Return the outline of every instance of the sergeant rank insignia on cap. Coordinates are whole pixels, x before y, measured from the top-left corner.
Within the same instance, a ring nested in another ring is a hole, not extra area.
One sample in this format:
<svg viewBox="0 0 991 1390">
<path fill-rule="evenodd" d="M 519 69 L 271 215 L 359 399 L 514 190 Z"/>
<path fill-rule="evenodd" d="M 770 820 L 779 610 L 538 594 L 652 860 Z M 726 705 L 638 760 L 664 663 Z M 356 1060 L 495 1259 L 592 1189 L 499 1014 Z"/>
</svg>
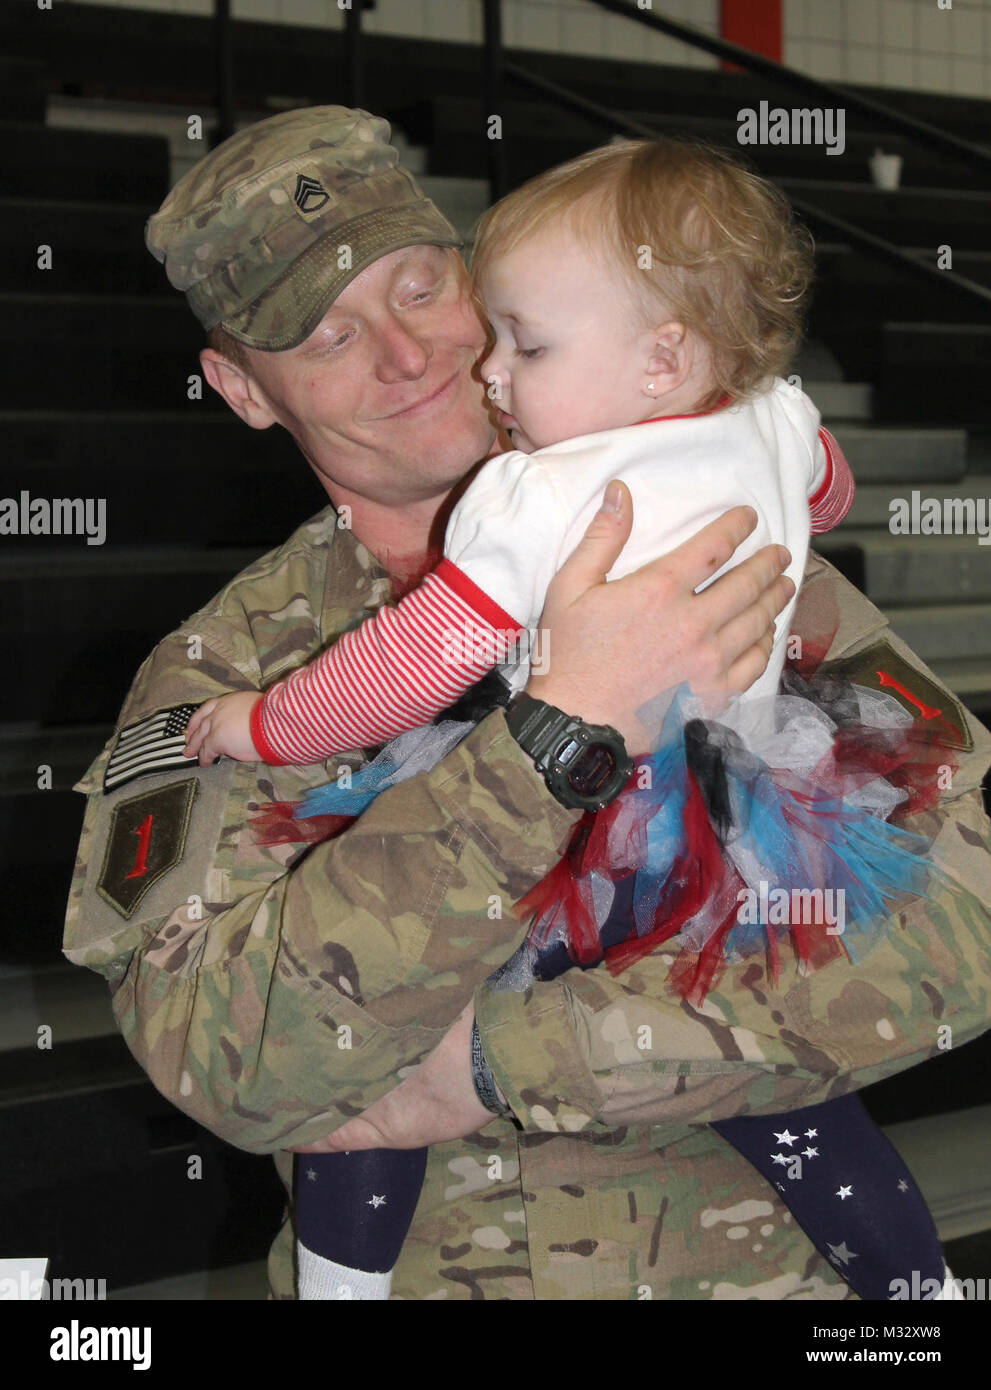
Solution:
<svg viewBox="0 0 991 1390">
<path fill-rule="evenodd" d="M 198 758 L 187 758 L 183 752 L 186 742 L 186 727 L 199 704 L 183 704 L 158 711 L 122 731 L 119 735 L 106 769 L 103 788 L 106 793 L 114 791 L 138 777 L 197 764 Z"/>
<path fill-rule="evenodd" d="M 313 178 L 299 173 L 294 193 L 294 200 L 301 211 L 308 213 L 316 211 L 323 207 L 329 200 L 329 195 L 323 185 Z"/>
</svg>

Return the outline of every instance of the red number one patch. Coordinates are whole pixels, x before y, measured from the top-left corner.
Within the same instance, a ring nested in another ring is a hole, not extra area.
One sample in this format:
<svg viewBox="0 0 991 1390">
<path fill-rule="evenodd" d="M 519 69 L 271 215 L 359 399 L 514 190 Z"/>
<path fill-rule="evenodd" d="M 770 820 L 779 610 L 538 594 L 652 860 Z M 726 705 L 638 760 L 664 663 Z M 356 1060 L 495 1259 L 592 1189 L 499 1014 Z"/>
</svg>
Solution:
<svg viewBox="0 0 991 1390">
<path fill-rule="evenodd" d="M 923 719 L 930 720 L 942 714 L 940 709 L 928 706 L 914 695 L 903 685 L 884 671 L 878 670 L 877 674 L 881 686 L 894 688 L 918 708 Z"/>
<path fill-rule="evenodd" d="M 139 845 L 134 866 L 126 878 L 130 879 L 143 877 L 147 872 L 147 861 L 154 815 L 149 813 L 140 826 L 134 832 L 139 838 Z"/>
</svg>

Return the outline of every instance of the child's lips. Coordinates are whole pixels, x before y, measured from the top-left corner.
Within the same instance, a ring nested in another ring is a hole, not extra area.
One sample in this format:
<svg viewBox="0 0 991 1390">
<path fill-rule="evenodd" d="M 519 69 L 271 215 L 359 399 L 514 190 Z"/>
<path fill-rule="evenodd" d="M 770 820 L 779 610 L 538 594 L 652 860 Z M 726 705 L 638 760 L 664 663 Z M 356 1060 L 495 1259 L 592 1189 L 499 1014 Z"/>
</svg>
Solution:
<svg viewBox="0 0 991 1390">
<path fill-rule="evenodd" d="M 500 426 L 507 431 L 511 429 L 518 429 L 519 425 L 515 418 L 501 409 L 497 409 L 497 416 Z"/>
</svg>

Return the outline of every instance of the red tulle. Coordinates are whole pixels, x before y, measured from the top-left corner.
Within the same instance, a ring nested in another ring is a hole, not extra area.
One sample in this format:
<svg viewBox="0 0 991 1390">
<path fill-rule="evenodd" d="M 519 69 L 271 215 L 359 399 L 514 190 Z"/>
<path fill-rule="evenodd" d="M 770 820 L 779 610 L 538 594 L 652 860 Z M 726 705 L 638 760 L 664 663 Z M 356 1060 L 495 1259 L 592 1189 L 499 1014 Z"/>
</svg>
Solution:
<svg viewBox="0 0 991 1390">
<path fill-rule="evenodd" d="M 958 768 L 958 759 L 949 743 L 959 741 L 959 731 L 942 717 L 922 725 L 917 721 L 906 728 L 880 729 L 858 725 L 837 730 L 831 751 L 816 770 L 813 779 L 835 795 L 842 796 L 878 777 L 884 778 L 893 786 L 907 793 L 907 800 L 897 807 L 891 818 L 896 825 L 906 816 L 936 806 Z"/>
<path fill-rule="evenodd" d="M 334 837 L 355 820 L 354 816 L 334 815 L 324 815 L 301 819 L 294 818 L 293 812 L 301 803 L 297 801 L 269 803 L 253 814 L 250 821 L 253 842 L 266 847 L 284 843 L 317 843 Z"/>
<path fill-rule="evenodd" d="M 726 918 L 716 935 L 719 941 L 736 919 L 742 880 L 725 860 L 695 777 L 689 772 L 687 776 L 688 791 L 684 811 L 685 844 L 669 876 L 656 911 L 653 927 L 645 933 L 613 945 L 606 950 L 604 958 L 611 974 L 618 975 L 678 933 L 711 899 L 717 901 Z M 696 992 L 703 980 L 710 982 L 722 951 L 710 942 L 691 962 L 686 956 L 676 973 L 679 982 L 676 987 L 685 998 Z M 609 876 L 608 865 L 597 866 L 604 875 Z"/>
<path fill-rule="evenodd" d="M 538 947 L 545 946 L 560 924 L 566 931 L 570 954 L 581 965 L 592 965 L 601 958 L 601 945 L 589 878 L 583 871 L 583 854 L 592 825 L 592 816 L 587 812 L 574 831 L 566 853 L 541 881 L 512 907 L 521 922 L 534 915 L 536 924 L 531 938 Z"/>
</svg>

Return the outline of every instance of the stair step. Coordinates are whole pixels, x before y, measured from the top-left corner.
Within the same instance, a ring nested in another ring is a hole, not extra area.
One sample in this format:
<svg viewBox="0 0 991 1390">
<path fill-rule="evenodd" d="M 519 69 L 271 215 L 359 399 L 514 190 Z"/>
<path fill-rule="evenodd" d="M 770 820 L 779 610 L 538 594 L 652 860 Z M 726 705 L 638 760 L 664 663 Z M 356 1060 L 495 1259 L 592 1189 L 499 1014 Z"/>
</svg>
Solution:
<svg viewBox="0 0 991 1390">
<path fill-rule="evenodd" d="M 843 528 L 854 527 L 874 528 L 888 527 L 893 518 L 901 513 L 901 503 L 906 503 L 911 508 L 913 490 L 919 493 L 921 507 L 925 498 L 936 498 L 945 512 L 947 502 L 976 502 L 983 497 L 991 502 L 991 479 L 986 475 L 965 476 L 958 481 L 942 480 L 891 482 L 884 485 L 865 485 L 862 481 L 862 474 L 854 458 L 848 454 L 857 482 L 857 490 L 853 505 L 843 524 Z M 975 504 L 975 526 L 977 513 Z"/>
<path fill-rule="evenodd" d="M 301 523 L 327 505 L 328 498 L 285 429 L 251 430 L 226 407 L 214 409 L 209 402 L 219 400 L 208 386 L 209 398 L 172 412 L 28 411 L 0 413 L 0 435 L 4 440 L 8 465 L 3 488 L 19 501 L 21 489 L 36 498 L 74 497 L 84 486 L 88 496 L 106 500 L 107 537 L 109 544 L 258 547 L 258 554 L 281 543 Z M 60 540 L 18 535 L 3 537 L 4 554 L 36 550 L 39 544 L 71 549 L 81 543 L 75 536 Z M 149 498 L 157 488 L 168 505 L 153 505 Z"/>
<path fill-rule="evenodd" d="M 878 417 L 931 424 L 949 422 L 965 428 L 991 425 L 991 392 L 987 391 L 991 373 L 991 328 L 986 323 L 965 325 L 922 322 L 883 323 L 877 365 L 875 402 Z"/>
<path fill-rule="evenodd" d="M 46 1025 L 52 1029 L 52 1041 L 55 1048 L 84 1039 L 113 1036 L 117 1030 L 111 1007 L 111 998 L 105 981 L 97 973 L 71 965 L 63 959 L 60 964 L 13 971 L 0 969 L 0 1053 L 37 1046 L 39 1028 Z"/>
<path fill-rule="evenodd" d="M 945 1243 L 987 1229 L 991 1216 L 988 1160 L 988 1135 L 991 1131 L 991 1105 L 971 1105 L 964 1109 L 940 1114 L 937 1118 L 908 1119 L 885 1127 L 885 1135 L 905 1160 L 921 1189 L 935 1221 L 941 1242 Z M 916 1072 L 901 1073 L 910 1087 Z M 957 1269 L 953 1268 L 954 1277 L 962 1277 Z M 983 1050 L 985 1058 L 989 1055 L 986 1045 Z M 967 1061 L 966 1047 L 961 1056 Z"/>
<path fill-rule="evenodd" d="M 87 1037 L 62 1045 L 55 1034 L 51 1052 L 34 1046 L 0 1056 L 0 1103 L 5 1180 L 0 1201 L 0 1224 L 8 1250 L 44 1253 L 51 1260 L 50 1277 L 100 1277 L 110 1288 L 173 1275 L 212 1263 L 238 1263 L 261 1258 L 280 1220 L 286 1197 L 269 1158 L 239 1152 L 202 1129 L 159 1094 L 138 1067 L 120 1036 Z M 192 1156 L 199 1157 L 198 1181 L 188 1181 Z M 229 1220 L 233 1210 L 251 1213 L 251 1220 Z"/>
<path fill-rule="evenodd" d="M 11 555 L 0 570 L 0 633 L 8 651 L 22 654 L 18 681 L 7 681 L 0 696 L 0 721 L 51 724 L 92 724 L 114 721 L 138 667 L 158 640 L 207 603 L 229 579 L 260 556 L 258 550 L 189 550 L 166 549 L 110 550 L 83 545 L 79 551 Z"/>
<path fill-rule="evenodd" d="M 202 374 L 197 354 L 205 344 L 205 336 L 178 292 L 165 296 L 138 295 L 0 294 L 0 409 L 43 409 L 52 403 L 52 382 L 58 382 L 58 404 L 61 409 L 135 410 L 140 408 L 177 409 L 187 404 L 187 377 Z M 202 400 L 188 403 L 192 411 L 202 406 Z M 211 388 L 203 383 L 204 400 Z"/>
<path fill-rule="evenodd" d="M 984 663 L 985 679 L 991 687 L 991 604 L 957 604 L 908 607 L 888 607 L 885 614 L 895 632 L 931 667 L 937 662 L 945 664 L 970 660 Z"/>
<path fill-rule="evenodd" d="M 871 420 L 873 388 L 868 381 L 803 381 L 803 388 L 814 402 L 821 414 L 824 424 L 835 430 L 841 429 L 841 422 L 858 422 Z"/>
<path fill-rule="evenodd" d="M 787 179 L 780 180 L 781 188 L 788 194 L 900 245 L 938 246 L 945 243 L 951 226 L 953 251 L 986 250 L 987 240 L 986 228 L 991 215 L 991 193 L 985 188 L 972 190 L 944 185 L 886 191 L 869 184 L 837 179 Z M 835 240 L 836 234 L 823 227 L 827 239 Z"/>
<path fill-rule="evenodd" d="M 848 244 L 842 244 L 830 238 L 822 238 L 815 241 L 820 283 L 824 281 L 827 273 L 832 277 L 830 289 L 834 281 L 862 292 L 877 286 L 888 294 L 898 287 L 904 288 L 906 283 L 903 272 L 887 262 L 865 256 Z M 991 252 L 972 248 L 960 250 L 954 247 L 950 269 L 957 274 L 991 288 Z M 936 247 L 917 245 L 901 248 L 920 262 L 938 267 Z M 890 317 L 891 301 L 889 297 L 882 317 Z M 923 281 L 912 279 L 917 289 L 925 289 Z"/>
<path fill-rule="evenodd" d="M 835 553 L 855 552 L 862 567 L 863 583 L 858 585 L 874 603 L 883 608 L 901 604 L 979 603 L 991 600 L 991 548 L 980 544 L 977 536 L 916 535 L 893 536 L 887 530 L 865 531 L 841 528 L 839 532 L 814 537 L 814 548 L 830 560 Z"/>
<path fill-rule="evenodd" d="M 85 806 L 83 796 L 70 791 L 40 790 L 36 788 L 21 795 L 0 796 L 0 897 L 4 903 L 3 964 L 6 970 L 20 966 L 47 966 L 59 962 L 62 927 Z M 0 1006 L 0 1020 L 6 1015 L 6 1009 Z M 79 767 L 77 776 L 86 768 Z"/>
<path fill-rule="evenodd" d="M 986 658 L 976 658 L 969 660 L 955 658 L 950 661 L 933 661 L 932 669 L 949 689 L 953 691 L 968 708 L 987 725 L 991 725 L 991 662 Z"/>
<path fill-rule="evenodd" d="M 115 726 L 109 723 L 42 728 L 35 723 L 12 724 L 0 725 L 0 797 L 47 795 L 38 790 L 38 768 L 44 765 L 52 770 L 52 792 L 68 792 L 104 747 Z"/>
<path fill-rule="evenodd" d="M 0 60 L 0 120 L 17 123 L 36 122 L 40 124 L 45 121 L 48 82 L 45 65 L 41 62 L 3 56 Z"/>
<path fill-rule="evenodd" d="M 488 179 L 427 175 L 419 175 L 417 180 L 424 192 L 440 209 L 453 224 L 461 236 L 468 242 L 473 232 L 475 224 L 490 204 Z"/>
<path fill-rule="evenodd" d="M 31 291 L 40 294 L 71 293 L 83 286 L 89 295 L 101 292 L 161 294 L 167 284 L 162 267 L 144 246 L 144 224 L 151 210 L 147 203 L 104 202 L 0 197 L 0 291 Z M 38 246 L 51 246 L 51 269 L 38 269 Z"/>
<path fill-rule="evenodd" d="M 168 190 L 169 163 L 167 142 L 155 136 L 115 134 L 86 130 L 57 128 L 23 122 L 0 121 L 0 145 L 4 150 L 4 196 L 24 198 L 99 199 L 150 204 L 149 212 L 159 205 Z"/>
<path fill-rule="evenodd" d="M 858 484 L 858 502 L 862 484 L 877 482 L 903 483 L 941 480 L 954 481 L 962 479 L 966 468 L 967 435 L 964 430 L 906 428 L 884 425 L 857 425 L 842 421 L 832 429 L 847 458 Z M 812 389 L 806 388 L 825 418 L 827 413 Z"/>
</svg>

